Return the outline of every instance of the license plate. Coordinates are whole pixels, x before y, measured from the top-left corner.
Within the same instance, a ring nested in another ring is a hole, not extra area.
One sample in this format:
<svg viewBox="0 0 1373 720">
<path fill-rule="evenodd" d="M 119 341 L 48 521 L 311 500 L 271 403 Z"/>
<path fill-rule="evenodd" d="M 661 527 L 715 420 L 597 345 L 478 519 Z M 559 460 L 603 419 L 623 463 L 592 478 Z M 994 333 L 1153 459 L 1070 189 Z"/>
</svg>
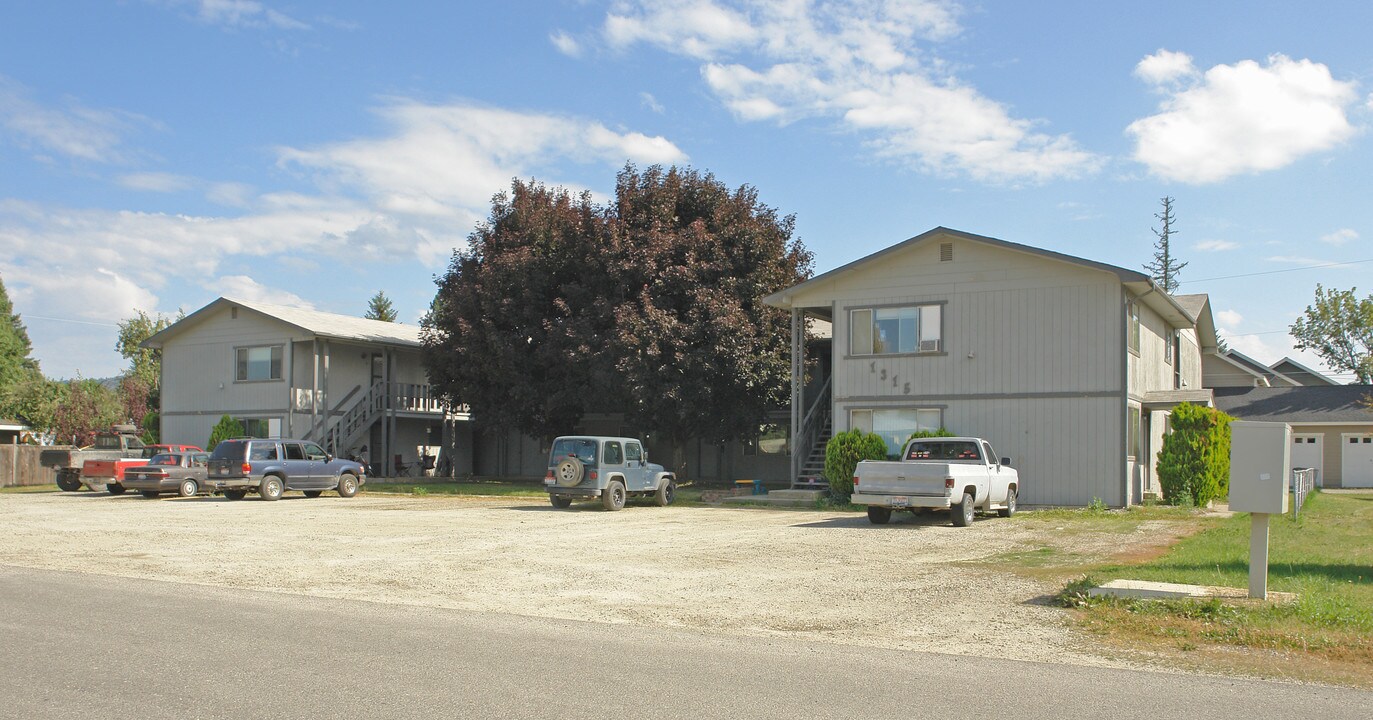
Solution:
<svg viewBox="0 0 1373 720">
<path fill-rule="evenodd" d="M 889 499 L 889 507 L 909 507 L 909 497 L 905 496 L 895 496 L 890 498 Z"/>
</svg>

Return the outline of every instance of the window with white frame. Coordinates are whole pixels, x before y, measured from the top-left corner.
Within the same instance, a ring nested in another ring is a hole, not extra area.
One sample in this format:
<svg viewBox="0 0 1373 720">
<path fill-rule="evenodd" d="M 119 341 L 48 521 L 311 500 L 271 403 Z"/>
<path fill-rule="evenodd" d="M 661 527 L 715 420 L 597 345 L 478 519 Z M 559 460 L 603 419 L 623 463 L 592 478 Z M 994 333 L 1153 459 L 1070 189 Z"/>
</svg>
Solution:
<svg viewBox="0 0 1373 720">
<path fill-rule="evenodd" d="M 1141 436 L 1141 409 L 1132 406 L 1128 408 L 1127 425 L 1127 455 L 1134 458 L 1140 458 Z"/>
<path fill-rule="evenodd" d="M 938 408 L 893 408 L 889 409 L 850 409 L 850 429 L 878 434 L 886 442 L 889 457 L 897 457 L 911 435 L 918 431 L 925 430 L 935 431 L 942 427 L 942 410 Z"/>
<path fill-rule="evenodd" d="M 280 418 L 236 418 L 244 430 L 245 436 L 260 438 L 274 438 L 281 437 L 281 428 L 282 422 Z"/>
<path fill-rule="evenodd" d="M 245 347 L 236 348 L 236 381 L 259 381 L 278 380 L 282 379 L 282 366 L 283 346 L 279 345 L 267 346 Z"/>
<path fill-rule="evenodd" d="M 1141 331 L 1140 312 L 1138 303 L 1134 301 L 1130 301 L 1127 305 L 1128 323 L 1128 348 L 1138 354 L 1140 350 L 1141 336 Z"/>
<path fill-rule="evenodd" d="M 927 304 L 910 306 L 856 309 L 850 311 L 850 355 L 872 355 L 934 353 L 942 351 L 942 306 L 938 304 Z"/>
</svg>

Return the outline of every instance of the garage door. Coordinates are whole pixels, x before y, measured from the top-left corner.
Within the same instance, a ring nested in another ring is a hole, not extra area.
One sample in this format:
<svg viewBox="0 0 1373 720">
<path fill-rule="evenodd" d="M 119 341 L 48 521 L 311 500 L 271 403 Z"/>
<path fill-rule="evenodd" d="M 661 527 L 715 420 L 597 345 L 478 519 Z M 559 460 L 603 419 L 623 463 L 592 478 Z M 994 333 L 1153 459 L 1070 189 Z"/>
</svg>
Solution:
<svg viewBox="0 0 1373 720">
<path fill-rule="evenodd" d="M 1373 487 L 1373 436 L 1366 434 L 1343 434 L 1341 446 L 1342 452 L 1342 487 Z"/>
<path fill-rule="evenodd" d="M 1307 435 L 1294 434 L 1290 458 L 1291 468 L 1314 468 L 1319 471 L 1317 475 L 1318 482 L 1323 482 L 1324 476 L 1324 470 L 1322 465 L 1323 455 L 1323 434 Z"/>
</svg>

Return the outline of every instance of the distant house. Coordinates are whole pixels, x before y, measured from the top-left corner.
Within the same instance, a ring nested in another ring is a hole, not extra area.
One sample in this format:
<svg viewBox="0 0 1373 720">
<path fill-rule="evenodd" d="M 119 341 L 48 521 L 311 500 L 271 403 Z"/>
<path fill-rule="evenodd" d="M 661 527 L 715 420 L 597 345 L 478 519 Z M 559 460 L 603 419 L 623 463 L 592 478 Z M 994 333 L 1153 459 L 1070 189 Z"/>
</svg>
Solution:
<svg viewBox="0 0 1373 720">
<path fill-rule="evenodd" d="M 167 442 L 205 445 L 214 425 L 226 414 L 240 421 L 248 435 L 260 437 L 292 437 L 314 440 L 336 455 L 360 454 L 364 445 L 375 472 L 394 475 L 401 466 L 420 464 L 427 455 L 435 465 L 440 447 L 471 448 L 470 417 L 447 410 L 431 392 L 420 356 L 420 328 L 415 326 L 221 297 L 148 339 L 143 345 L 162 350 L 161 438 Z M 471 451 L 455 453 L 451 460 L 457 473 L 470 472 Z"/>
<path fill-rule="evenodd" d="M 1319 469 L 1321 487 L 1373 487 L 1373 411 L 1368 404 L 1373 397 L 1373 387 L 1366 385 L 1318 385 L 1310 387 L 1275 387 L 1215 388 L 1216 407 L 1242 420 L 1261 420 L 1271 422 L 1284 422 L 1292 426 L 1292 467 L 1309 467 Z"/>
<path fill-rule="evenodd" d="M 1274 371 L 1293 380 L 1301 386 L 1333 386 L 1342 384 L 1290 358 L 1285 357 L 1268 367 Z"/>
<path fill-rule="evenodd" d="M 1158 490 L 1153 466 L 1172 407 L 1183 401 L 1211 404 L 1211 392 L 1202 385 L 1202 356 L 1216 351 L 1216 335 L 1206 295 L 1172 297 L 1142 272 L 997 239 L 940 227 L 765 298 L 768 304 L 792 311 L 793 353 L 801 353 L 804 322 L 812 318 L 833 322 L 832 377 L 818 392 L 802 389 L 802 362 L 793 362 L 792 424 L 799 450 L 793 467 L 798 486 L 818 481 L 803 465 L 805 454 L 831 421 L 835 430 L 860 429 L 879 433 L 893 453 L 913 431 L 939 428 L 989 439 L 999 454 L 1012 457 L 1023 481 L 1022 501 L 1030 504 L 1087 505 L 1094 497 L 1114 506 L 1129 505 Z"/>
</svg>

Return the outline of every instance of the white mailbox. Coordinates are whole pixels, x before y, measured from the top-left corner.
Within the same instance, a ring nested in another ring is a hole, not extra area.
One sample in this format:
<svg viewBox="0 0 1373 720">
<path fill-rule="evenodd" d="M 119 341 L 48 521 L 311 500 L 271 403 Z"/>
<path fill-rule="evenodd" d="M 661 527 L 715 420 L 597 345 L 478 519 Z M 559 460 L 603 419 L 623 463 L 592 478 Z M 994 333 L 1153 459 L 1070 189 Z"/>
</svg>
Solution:
<svg viewBox="0 0 1373 720">
<path fill-rule="evenodd" d="M 1285 514 L 1288 508 L 1291 436 L 1289 424 L 1284 423 L 1249 421 L 1233 421 L 1230 425 L 1232 433 L 1230 458 L 1231 464 L 1229 506 L 1232 511 L 1272 514 Z"/>
</svg>

